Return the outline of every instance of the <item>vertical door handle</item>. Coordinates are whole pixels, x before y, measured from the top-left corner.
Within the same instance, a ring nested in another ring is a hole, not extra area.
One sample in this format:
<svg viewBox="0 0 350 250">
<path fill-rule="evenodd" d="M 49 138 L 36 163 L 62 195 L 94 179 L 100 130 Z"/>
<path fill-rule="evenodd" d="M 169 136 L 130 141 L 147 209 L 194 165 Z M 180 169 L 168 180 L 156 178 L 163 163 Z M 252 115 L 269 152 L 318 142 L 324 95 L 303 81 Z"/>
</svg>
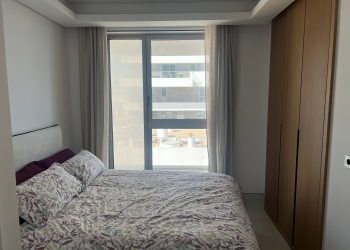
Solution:
<svg viewBox="0 0 350 250">
<path fill-rule="evenodd" d="M 151 106 L 150 105 L 150 97 L 147 97 L 147 107 Z"/>
<path fill-rule="evenodd" d="M 294 202 L 294 206 L 293 219 L 293 230 L 292 241 L 292 245 L 294 245 L 295 227 L 295 223 L 296 205 L 297 187 L 297 181 L 298 171 L 298 167 L 299 149 L 299 143 L 300 135 L 300 131 L 298 128 L 297 139 L 297 144 L 296 161 L 295 179 Z"/>
</svg>

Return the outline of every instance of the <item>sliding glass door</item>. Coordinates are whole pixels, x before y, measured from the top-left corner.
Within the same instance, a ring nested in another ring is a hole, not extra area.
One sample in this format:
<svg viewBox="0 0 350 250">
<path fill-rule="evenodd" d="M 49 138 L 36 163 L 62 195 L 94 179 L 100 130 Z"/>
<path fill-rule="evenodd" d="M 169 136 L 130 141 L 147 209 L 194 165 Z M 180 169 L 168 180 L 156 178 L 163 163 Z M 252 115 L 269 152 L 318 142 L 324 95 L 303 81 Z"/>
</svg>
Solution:
<svg viewBox="0 0 350 250">
<path fill-rule="evenodd" d="M 114 169 L 137 170 L 145 169 L 153 170 L 193 171 L 208 172 L 207 142 L 206 135 L 205 90 L 205 63 L 203 34 L 179 35 L 169 35 L 109 36 L 110 56 L 110 66 L 112 101 L 114 164 Z"/>
</svg>

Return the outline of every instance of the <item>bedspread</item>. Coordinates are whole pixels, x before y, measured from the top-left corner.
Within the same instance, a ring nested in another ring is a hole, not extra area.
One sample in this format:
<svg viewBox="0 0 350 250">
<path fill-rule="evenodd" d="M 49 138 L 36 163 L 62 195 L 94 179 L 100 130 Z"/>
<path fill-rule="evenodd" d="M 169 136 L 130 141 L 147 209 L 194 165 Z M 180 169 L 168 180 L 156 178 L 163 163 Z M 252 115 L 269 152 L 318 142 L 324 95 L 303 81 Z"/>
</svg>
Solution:
<svg viewBox="0 0 350 250">
<path fill-rule="evenodd" d="M 94 249 L 126 249 L 130 250 L 149 249 L 179 250 L 184 249 L 211 249 L 254 250 L 259 249 L 252 226 L 243 204 L 241 189 L 233 178 L 225 175 L 190 172 L 134 171 L 107 170 L 95 179 L 89 187 L 60 211 L 52 221 L 42 228 L 36 228 L 27 223 L 21 224 L 21 237 L 23 249 Z"/>
</svg>

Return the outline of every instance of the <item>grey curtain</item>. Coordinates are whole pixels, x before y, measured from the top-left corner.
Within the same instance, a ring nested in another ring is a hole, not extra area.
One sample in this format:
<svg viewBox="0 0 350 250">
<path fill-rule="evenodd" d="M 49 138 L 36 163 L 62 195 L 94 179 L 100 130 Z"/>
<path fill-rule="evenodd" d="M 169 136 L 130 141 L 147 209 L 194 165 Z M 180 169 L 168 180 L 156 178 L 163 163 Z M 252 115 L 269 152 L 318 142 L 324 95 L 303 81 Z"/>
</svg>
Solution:
<svg viewBox="0 0 350 250">
<path fill-rule="evenodd" d="M 205 26 L 205 33 L 206 69 L 206 97 L 207 119 L 208 152 L 209 158 L 209 172 L 227 174 L 232 176 L 233 170 L 234 110 L 234 106 L 235 100 L 234 96 L 235 92 L 236 58 L 236 26 Z"/>
<path fill-rule="evenodd" d="M 79 28 L 80 81 L 81 109 L 82 122 L 83 144 L 84 149 L 88 150 L 94 154 L 108 167 L 108 145 L 109 115 L 109 100 L 110 96 L 109 91 L 108 57 L 107 36 L 106 28 L 93 27 L 95 28 Z"/>
</svg>

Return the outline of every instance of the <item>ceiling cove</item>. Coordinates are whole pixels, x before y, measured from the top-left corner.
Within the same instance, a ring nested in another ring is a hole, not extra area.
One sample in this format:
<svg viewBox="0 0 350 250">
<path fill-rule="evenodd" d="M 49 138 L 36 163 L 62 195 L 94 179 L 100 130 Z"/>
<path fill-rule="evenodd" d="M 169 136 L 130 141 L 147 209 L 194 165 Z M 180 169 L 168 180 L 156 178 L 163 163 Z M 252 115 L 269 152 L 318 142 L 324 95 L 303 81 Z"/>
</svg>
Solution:
<svg viewBox="0 0 350 250">
<path fill-rule="evenodd" d="M 193 26 L 216 25 L 254 25 L 265 24 L 269 22 L 295 0 L 219 0 L 215 1 L 211 0 L 16 0 L 48 18 L 65 27 L 90 27 L 94 26 L 113 27 L 172 27 Z"/>
</svg>

